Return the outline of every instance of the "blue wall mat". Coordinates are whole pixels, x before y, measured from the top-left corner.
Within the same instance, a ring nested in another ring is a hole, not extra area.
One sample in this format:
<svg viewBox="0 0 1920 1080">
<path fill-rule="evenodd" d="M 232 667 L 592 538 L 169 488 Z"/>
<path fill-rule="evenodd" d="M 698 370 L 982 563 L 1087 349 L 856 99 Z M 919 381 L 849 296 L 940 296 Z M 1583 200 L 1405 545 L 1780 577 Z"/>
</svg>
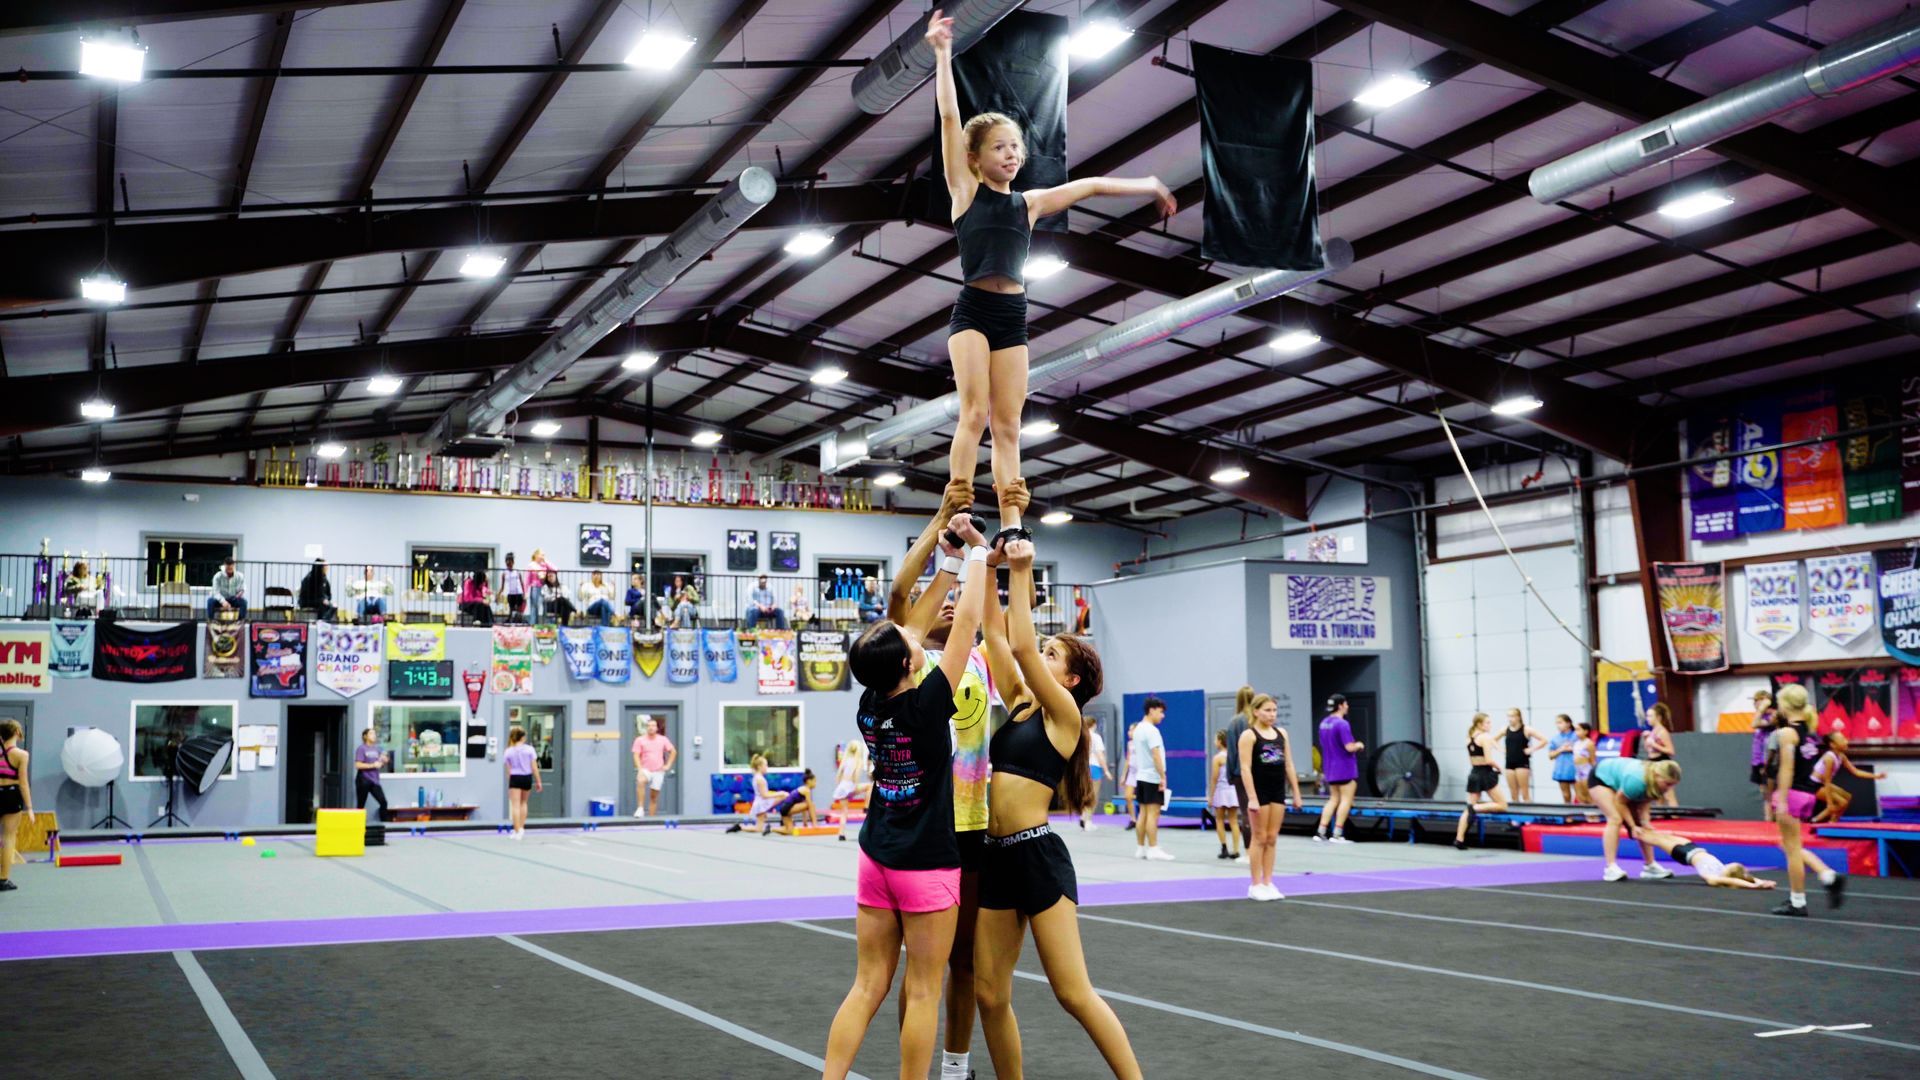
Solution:
<svg viewBox="0 0 1920 1080">
<path fill-rule="evenodd" d="M 1166 703 L 1167 711 L 1160 728 L 1164 743 L 1173 794 L 1185 796 L 1204 796 L 1207 773 L 1207 763 L 1212 750 L 1211 735 L 1206 729 L 1205 690 L 1186 690 L 1124 695 L 1123 727 L 1137 723 L 1144 715 L 1144 702 L 1148 696 L 1158 696 Z"/>
<path fill-rule="evenodd" d="M 1653 680 L 1623 681 L 1607 683 L 1606 712 L 1604 730 L 1612 732 L 1622 732 L 1647 727 L 1636 712 L 1633 697 L 1637 687 L 1641 698 L 1643 709 L 1649 708 L 1658 701 L 1656 684 Z"/>
</svg>

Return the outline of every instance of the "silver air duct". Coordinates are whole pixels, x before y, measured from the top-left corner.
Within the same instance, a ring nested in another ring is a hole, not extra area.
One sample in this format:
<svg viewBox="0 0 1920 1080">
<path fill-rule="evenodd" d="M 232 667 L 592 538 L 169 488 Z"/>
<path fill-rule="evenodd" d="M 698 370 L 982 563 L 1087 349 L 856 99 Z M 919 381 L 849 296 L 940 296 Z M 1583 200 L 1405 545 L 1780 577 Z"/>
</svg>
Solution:
<svg viewBox="0 0 1920 1080">
<path fill-rule="evenodd" d="M 924 16 L 855 75 L 852 85 L 853 98 L 858 107 L 869 114 L 884 115 L 934 74 L 936 65 L 933 49 L 925 42 L 926 20 Z M 953 19 L 953 55 L 958 56 L 978 41 L 982 35 L 1005 16 L 1021 6 L 1022 0 L 959 0 L 946 14 Z"/>
<path fill-rule="evenodd" d="M 775 197 L 777 187 L 770 173 L 758 167 L 748 167 L 674 232 L 640 258 L 527 357 L 498 379 L 455 403 L 434 424 L 423 438 L 425 452 L 433 452 L 458 439 L 487 433 L 584 354 L 586 350 L 633 317 L 697 261 L 709 253 Z"/>
<path fill-rule="evenodd" d="M 1761 125 L 1776 116 L 1820 98 L 1829 98 L 1920 63 L 1920 10 L 1912 10 L 1826 48 L 1803 61 L 1788 66 L 1535 169 L 1529 177 L 1529 190 L 1540 203 L 1548 204 Z"/>
<path fill-rule="evenodd" d="M 1184 299 L 1175 300 L 1094 333 L 1074 343 L 1038 358 L 1029 369 L 1029 392 L 1067 380 L 1100 363 L 1172 337 L 1196 325 L 1285 294 L 1347 268 L 1354 261 L 1351 243 L 1337 237 L 1324 243 L 1325 266 L 1314 271 L 1262 271 L 1231 280 Z M 772 458 L 817 445 L 834 448 L 821 456 L 826 471 L 846 468 L 887 447 L 934 430 L 958 417 L 959 393 L 951 391 L 868 428 L 796 441 L 762 456 Z"/>
</svg>

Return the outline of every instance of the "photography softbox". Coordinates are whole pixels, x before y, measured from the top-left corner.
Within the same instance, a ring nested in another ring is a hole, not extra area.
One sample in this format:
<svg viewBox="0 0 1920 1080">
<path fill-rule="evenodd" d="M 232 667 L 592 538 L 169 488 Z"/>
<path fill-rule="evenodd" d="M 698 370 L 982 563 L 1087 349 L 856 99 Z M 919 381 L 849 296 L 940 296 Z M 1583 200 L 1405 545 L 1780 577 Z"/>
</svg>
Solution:
<svg viewBox="0 0 1920 1080">
<path fill-rule="evenodd" d="M 1006 16 L 973 46 L 955 58 L 953 65 L 961 122 L 986 111 L 1004 113 L 1021 126 L 1026 153 L 1025 162 L 1011 185 L 1016 192 L 1056 186 L 1067 181 L 1067 141 L 1068 21 L 1065 17 L 1019 11 Z M 936 221 L 948 221 L 952 205 L 942 183 L 933 185 L 931 215 Z M 1035 231 L 1067 232 L 1066 212 L 1037 221 Z"/>
<path fill-rule="evenodd" d="M 1318 227 L 1314 158 L 1314 123 L 1311 63 L 1242 52 L 1195 43 L 1192 52 L 1201 121 L 1203 175 L 1205 183 L 1203 257 L 1238 266 L 1288 270 L 1315 270 L 1325 265 Z"/>
<path fill-rule="evenodd" d="M 206 735 L 188 740 L 180 746 L 176 759 L 176 769 L 183 782 L 197 794 L 205 794 L 225 771 L 234 750 L 234 744 L 231 738 L 221 735 Z"/>
</svg>

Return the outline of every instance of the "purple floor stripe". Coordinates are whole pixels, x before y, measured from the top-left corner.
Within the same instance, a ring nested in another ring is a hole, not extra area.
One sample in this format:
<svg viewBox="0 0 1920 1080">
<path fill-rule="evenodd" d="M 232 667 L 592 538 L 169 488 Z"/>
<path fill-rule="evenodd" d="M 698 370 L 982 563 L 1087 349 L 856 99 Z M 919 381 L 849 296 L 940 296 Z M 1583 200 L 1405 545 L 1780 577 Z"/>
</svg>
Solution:
<svg viewBox="0 0 1920 1080">
<path fill-rule="evenodd" d="M 744 924 L 789 920 L 846 919 L 856 914 L 851 895 L 836 895 L 572 908 L 433 913 L 376 917 L 253 921 L 31 931 L 0 934 L 0 961 L 164 952 L 377 943 L 383 942 Z M 1596 860 L 1573 859 L 1332 874 L 1279 875 L 1275 885 L 1291 896 L 1533 884 L 1597 880 Z M 1245 897 L 1248 878 L 1238 876 L 1160 881 L 1091 883 L 1079 889 L 1083 907 L 1236 899 Z"/>
</svg>

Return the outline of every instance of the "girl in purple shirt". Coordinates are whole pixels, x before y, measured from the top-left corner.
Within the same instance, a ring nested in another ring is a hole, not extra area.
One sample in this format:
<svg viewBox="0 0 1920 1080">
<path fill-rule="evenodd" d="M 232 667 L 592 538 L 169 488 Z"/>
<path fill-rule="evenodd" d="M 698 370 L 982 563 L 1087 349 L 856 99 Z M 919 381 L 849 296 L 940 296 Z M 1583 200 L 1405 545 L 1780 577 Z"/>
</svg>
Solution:
<svg viewBox="0 0 1920 1080">
<path fill-rule="evenodd" d="M 1351 843 L 1344 835 L 1344 827 L 1357 790 L 1358 755 L 1365 745 L 1354 738 L 1346 716 L 1350 707 L 1343 694 L 1334 693 L 1327 700 L 1328 715 L 1319 723 L 1318 735 L 1322 764 L 1322 777 L 1328 788 L 1328 796 L 1313 838 L 1316 842 Z M 1331 837 L 1327 834 L 1331 822 Z"/>
<path fill-rule="evenodd" d="M 512 726 L 509 732 L 509 746 L 502 756 L 508 782 L 508 800 L 513 839 L 521 839 L 524 835 L 530 792 L 543 789 L 535 752 L 527 740 L 527 733 L 522 727 Z"/>
</svg>

